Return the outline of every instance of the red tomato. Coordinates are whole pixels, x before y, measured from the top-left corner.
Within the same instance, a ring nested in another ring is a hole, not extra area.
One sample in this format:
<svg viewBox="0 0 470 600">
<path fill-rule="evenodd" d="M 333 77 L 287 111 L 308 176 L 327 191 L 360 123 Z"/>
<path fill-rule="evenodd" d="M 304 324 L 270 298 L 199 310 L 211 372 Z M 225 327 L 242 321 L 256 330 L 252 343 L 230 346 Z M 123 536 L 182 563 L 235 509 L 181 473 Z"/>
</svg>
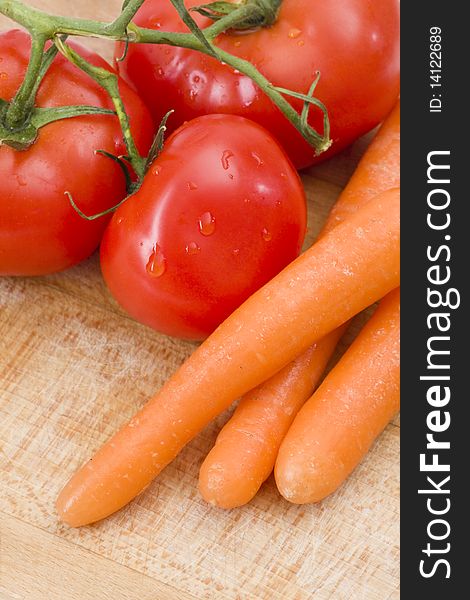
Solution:
<svg viewBox="0 0 470 600">
<path fill-rule="evenodd" d="M 0 146 L 0 275 L 38 275 L 61 270 L 78 262 L 90 255 L 100 242 L 108 217 L 89 222 L 81 218 L 70 205 L 64 192 L 69 191 L 80 208 L 88 215 L 96 214 L 118 203 L 125 195 L 125 181 L 120 168 L 115 162 L 93 152 L 103 149 L 116 155 L 125 153 L 120 126 L 114 115 L 94 115 L 77 117 L 52 123 L 40 129 L 38 139 L 27 151 L 16 151 L 7 146 Z M 106 92 L 87 76 L 61 56 L 58 56 L 42 82 L 37 98 L 37 106 L 44 107 L 80 104 L 113 108 Z M 26 33 L 17 30 L 0 34 L 0 97 L 9 100 L 13 97 L 23 78 L 29 58 L 30 38 Z M 153 126 L 150 115 L 135 92 L 122 82 L 120 89 L 132 122 L 137 143 L 142 153 L 147 150 L 151 141 Z M 97 55 L 75 45 L 86 59 L 98 65 L 110 67 Z"/>
<path fill-rule="evenodd" d="M 104 235 L 101 250 L 101 262 L 104 278 L 112 294 L 134 318 L 166 334 L 191 339 L 203 339 L 252 293 L 270 279 L 299 254 L 306 229 L 306 206 L 303 188 L 295 169 L 281 148 L 265 130 L 255 123 L 236 116 L 210 115 L 188 122 L 170 137 L 145 178 L 142 187 L 116 211 Z"/>
<path fill-rule="evenodd" d="M 329 109 L 333 146 L 320 159 L 336 153 L 378 124 L 393 107 L 399 91 L 399 0 L 283 0 L 277 22 L 273 26 L 250 33 L 233 33 L 220 35 L 216 42 L 220 48 L 250 61 L 275 85 L 306 94 L 317 72 L 322 75 L 315 94 Z M 306 167 L 316 161 L 312 150 L 280 112 L 249 78 L 205 55 L 184 49 L 166 46 L 131 44 L 125 61 L 119 64 L 120 73 L 132 83 L 151 110 L 157 123 L 170 108 L 176 109 L 173 126 L 202 114 L 227 113 L 245 116 L 263 125 L 278 139 L 298 168 Z M 137 25 L 164 31 L 183 31 L 187 30 L 168 0 L 147 0 L 136 16 Z M 313 107 L 310 122 L 318 131 L 322 131 L 322 113 Z M 210 21 L 197 15 L 199 26 L 206 26 Z M 201 5 L 201 0 L 186 0 L 186 6 Z M 303 102 L 289 99 L 299 112 Z M 122 45 L 118 45 L 116 52 L 122 55 Z"/>
</svg>

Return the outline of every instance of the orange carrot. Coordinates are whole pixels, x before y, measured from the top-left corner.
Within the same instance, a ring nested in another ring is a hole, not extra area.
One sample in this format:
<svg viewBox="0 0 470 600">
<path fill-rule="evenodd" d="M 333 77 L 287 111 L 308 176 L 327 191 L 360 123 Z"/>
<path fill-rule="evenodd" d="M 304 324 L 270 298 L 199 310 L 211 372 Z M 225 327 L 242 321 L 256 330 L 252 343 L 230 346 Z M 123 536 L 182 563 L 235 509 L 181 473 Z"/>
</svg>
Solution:
<svg viewBox="0 0 470 600">
<path fill-rule="evenodd" d="M 102 519 L 125 505 L 145 488 L 152 480 L 204 426 L 225 409 L 237 398 L 273 375 L 303 352 L 313 343 L 399 285 L 399 190 L 392 190 L 372 200 L 349 220 L 335 228 L 252 296 L 227 319 L 191 356 L 167 382 L 158 394 L 89 461 L 71 479 L 59 496 L 57 506 L 60 518 L 71 525 L 78 526 Z"/>
<path fill-rule="evenodd" d="M 206 501 L 222 508 L 231 508 L 245 504 L 253 498 L 274 467 L 279 447 L 298 411 L 314 390 L 338 341 L 348 325 L 344 325 L 329 334 L 277 374 L 243 397 L 233 415 L 221 430 L 214 446 L 202 464 L 199 477 L 199 490 Z M 400 143 L 400 108 L 398 102 L 395 108 L 384 122 L 365 153 L 350 181 L 338 199 L 320 235 L 325 234 L 370 200 L 372 196 L 391 188 L 399 186 L 400 167 L 399 163 Z"/>
<path fill-rule="evenodd" d="M 375 439 L 386 426 L 399 409 L 399 288 L 381 301 L 379 307 L 340 361 L 298 413 L 280 448 L 275 468 L 276 483 L 281 494 L 289 501 L 300 504 L 320 501 L 338 488 L 366 454 Z"/>
<path fill-rule="evenodd" d="M 390 189 L 400 187 L 400 103 L 399 100 L 394 108 L 382 125 L 364 154 L 351 178 L 332 209 L 322 230 L 322 234 L 326 233 L 338 224 L 347 219 L 376 195 Z"/>
<path fill-rule="evenodd" d="M 318 383 L 340 337 L 344 329 L 340 327 L 311 346 L 308 350 L 270 379 L 245 395 L 241 400 L 234 414 L 218 435 L 215 445 L 207 456 L 201 467 L 199 478 L 199 489 L 204 499 L 210 503 L 223 508 L 231 508 L 245 504 L 253 498 L 262 484 L 272 472 L 280 445 L 300 407 L 308 399 Z"/>
</svg>

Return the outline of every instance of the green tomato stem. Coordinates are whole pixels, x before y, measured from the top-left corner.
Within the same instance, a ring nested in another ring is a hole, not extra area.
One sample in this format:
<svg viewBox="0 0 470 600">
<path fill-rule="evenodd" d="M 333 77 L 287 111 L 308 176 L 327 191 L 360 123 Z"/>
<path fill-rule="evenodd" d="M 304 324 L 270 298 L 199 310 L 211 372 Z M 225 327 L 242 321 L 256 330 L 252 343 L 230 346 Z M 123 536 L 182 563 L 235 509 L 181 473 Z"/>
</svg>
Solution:
<svg viewBox="0 0 470 600">
<path fill-rule="evenodd" d="M 282 0 L 242 0 L 241 2 L 233 4 L 234 10 L 222 17 L 208 16 L 216 21 L 204 30 L 205 36 L 211 40 L 218 36 L 218 35 L 231 29 L 237 30 L 238 29 L 243 30 L 270 26 L 276 21 L 278 13 Z M 209 9 L 216 4 L 208 4 L 198 8 Z"/>
<path fill-rule="evenodd" d="M 140 154 L 137 148 L 131 132 L 129 119 L 119 91 L 118 78 L 117 74 L 104 68 L 92 65 L 65 43 L 61 37 L 57 36 L 54 41 L 59 51 L 69 60 L 89 76 L 107 91 L 113 103 L 118 118 L 120 123 L 129 159 L 136 174 L 140 178 L 144 178 L 146 161 Z"/>
<path fill-rule="evenodd" d="M 145 0 L 126 0 L 123 5 L 122 10 L 120 14 L 113 22 L 109 24 L 108 29 L 112 35 L 113 31 L 116 34 L 121 35 L 126 32 L 128 26 L 134 17 L 139 8 L 142 6 Z"/>
<path fill-rule="evenodd" d="M 13 100 L 10 104 L 4 118 L 4 124 L 8 129 L 15 130 L 19 129 L 27 123 L 29 116 L 34 104 L 35 96 L 33 92 L 37 89 L 36 85 L 43 61 L 44 49 L 47 39 L 43 34 L 32 33 L 32 43 L 30 59 L 25 77 Z"/>
<path fill-rule="evenodd" d="M 284 97 L 280 91 L 269 82 L 256 68 L 253 64 L 246 60 L 235 56 L 217 47 L 217 53 L 220 60 L 241 73 L 250 77 L 271 100 L 294 126 L 314 149 L 317 156 L 328 149 L 332 143 L 328 135 L 328 128 L 321 134 L 311 127 Z M 190 34 L 181 34 L 157 31 L 151 29 L 141 28 L 131 23 L 128 28 L 133 32 L 136 43 L 163 43 L 174 46 L 182 47 L 198 51 L 205 54 L 209 54 L 204 46 Z M 324 116 L 327 116 L 326 108 L 320 103 L 316 103 L 313 98 L 309 103 L 316 104 L 323 112 Z"/>
<path fill-rule="evenodd" d="M 71 50 L 60 38 L 64 35 L 90 36 L 132 42 L 163 44 L 195 50 L 210 56 L 214 56 L 236 70 L 251 78 L 279 109 L 314 149 L 317 155 L 325 151 L 330 146 L 328 114 L 325 107 L 314 98 L 308 99 L 308 105 L 314 105 L 323 112 L 324 127 L 321 134 L 309 125 L 305 116 L 305 109 L 300 116 L 285 98 L 289 93 L 273 86 L 251 63 L 220 49 L 213 43 L 213 39 L 228 29 L 236 29 L 237 24 L 246 24 L 247 17 L 262 13 L 263 25 L 268 26 L 274 22 L 282 0 L 242 0 L 233 12 L 219 19 L 201 34 L 165 32 L 138 27 L 131 20 L 145 0 L 125 0 L 121 14 L 113 22 L 105 23 L 90 20 L 55 16 L 24 5 L 18 0 L 0 0 L 0 12 L 28 29 L 33 37 L 33 48 L 27 74 L 23 83 L 7 111 L 6 122 L 13 126 L 18 126 L 27 121 L 31 101 L 34 97 L 35 81 L 41 68 L 44 46 L 46 39 L 53 39 L 67 57 L 107 90 L 110 94 L 123 129 L 123 133 L 132 165 L 137 174 L 141 175 L 145 162 L 137 150 L 130 131 L 128 118 L 118 91 L 117 78 L 108 71 L 101 72 Z M 182 11 L 180 0 L 171 0 L 174 5 Z"/>
<path fill-rule="evenodd" d="M 63 17 L 55 15 L 51 15 L 45 12 L 26 5 L 18 0 L 0 0 L 0 13 L 26 28 L 30 33 L 39 32 L 48 39 L 53 39 L 54 36 L 60 33 L 64 34 L 90 36 L 95 37 L 101 37 L 109 39 L 121 39 L 122 33 L 121 31 L 118 36 L 108 32 L 109 23 L 103 23 L 91 20 L 84 19 Z"/>
<path fill-rule="evenodd" d="M 256 5 L 250 4 L 242 5 L 231 13 L 220 18 L 204 30 L 207 39 L 212 40 L 222 33 L 234 28 L 241 22 L 247 21 L 256 18 L 260 11 Z"/>
</svg>

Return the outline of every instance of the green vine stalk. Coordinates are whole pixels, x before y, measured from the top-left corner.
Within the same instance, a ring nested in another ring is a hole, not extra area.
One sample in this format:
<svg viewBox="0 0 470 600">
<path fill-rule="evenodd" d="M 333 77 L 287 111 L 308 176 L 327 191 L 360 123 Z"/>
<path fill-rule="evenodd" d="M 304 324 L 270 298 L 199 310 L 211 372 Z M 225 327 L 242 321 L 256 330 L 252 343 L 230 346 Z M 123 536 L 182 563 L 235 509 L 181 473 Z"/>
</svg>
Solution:
<svg viewBox="0 0 470 600">
<path fill-rule="evenodd" d="M 167 32 L 140 27 L 133 23 L 134 16 L 145 0 L 125 0 L 120 14 L 110 23 L 53 15 L 28 6 L 18 0 L 0 0 L 0 12 L 28 30 L 32 38 L 32 46 L 29 64 L 24 80 L 13 99 L 0 113 L 0 142 L 7 143 L 18 149 L 34 142 L 35 132 L 31 133 L 29 142 L 23 131 L 29 127 L 35 113 L 34 102 L 39 83 L 53 58 L 55 50 L 45 50 L 46 41 L 52 40 L 59 51 L 107 90 L 110 95 L 122 128 L 130 162 L 135 172 L 142 178 L 146 162 L 137 151 L 118 89 L 116 76 L 108 71 L 94 67 L 72 50 L 65 42 L 67 36 L 96 37 L 133 43 L 162 44 L 190 49 L 215 57 L 252 79 L 280 110 L 319 155 L 331 146 L 327 108 L 310 93 L 306 95 L 275 87 L 248 61 L 233 55 L 217 47 L 215 40 L 222 32 L 239 27 L 268 26 L 276 19 L 282 0 L 243 0 L 220 9 L 223 14 L 217 13 L 217 5 L 229 4 L 225 2 L 217 2 L 194 9 L 201 11 L 212 11 L 214 22 L 204 30 L 199 29 L 184 4 L 184 0 L 170 0 L 190 30 L 186 33 Z M 310 126 L 307 119 L 308 111 L 312 105 L 323 112 L 324 129 L 320 133 Z M 304 103 L 304 109 L 300 115 L 284 97 L 289 95 L 302 99 Z M 318 76 L 312 87 L 312 92 L 318 80 Z M 79 107 L 82 115 L 85 107 Z M 22 144 L 17 141 L 22 138 Z"/>
</svg>

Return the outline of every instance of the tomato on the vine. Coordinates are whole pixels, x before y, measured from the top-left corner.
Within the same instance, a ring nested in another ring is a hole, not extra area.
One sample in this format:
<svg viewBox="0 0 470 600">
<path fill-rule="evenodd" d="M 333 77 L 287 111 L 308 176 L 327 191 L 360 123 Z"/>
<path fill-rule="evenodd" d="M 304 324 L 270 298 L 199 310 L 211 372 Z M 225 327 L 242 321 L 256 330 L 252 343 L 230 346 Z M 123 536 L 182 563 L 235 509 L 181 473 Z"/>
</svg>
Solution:
<svg viewBox="0 0 470 600">
<path fill-rule="evenodd" d="M 303 187 L 296 171 L 284 152 L 268 132 L 258 125 L 241 117 L 225 115 L 211 115 L 198 118 L 185 124 L 171 136 L 146 175 L 140 190 L 117 209 L 105 233 L 101 247 L 101 262 L 104 278 L 113 296 L 136 319 L 166 334 L 191 339 L 203 339 L 252 293 L 275 275 L 299 254 L 306 230 L 306 205 Z"/>
<path fill-rule="evenodd" d="M 134 85 L 153 113 L 157 123 L 169 109 L 175 109 L 174 126 L 202 114 L 227 113 L 248 117 L 266 127 L 280 142 L 298 169 L 302 168 L 337 152 L 378 124 L 392 108 L 399 92 L 399 0 L 283 0 L 277 20 L 272 26 L 249 32 L 228 32 L 219 36 L 214 43 L 222 49 L 249 61 L 273 84 L 297 92 L 307 93 L 317 71 L 322 74 L 314 94 L 328 107 L 333 146 L 316 160 L 312 149 L 281 113 L 249 78 L 205 55 L 183 48 L 145 44 L 130 44 L 125 61 L 119 64 L 120 73 Z M 166 31 L 188 31 L 168 0 L 147 0 L 137 14 L 134 22 L 141 26 Z M 312 107 L 309 121 L 318 131 L 322 131 L 322 112 Z M 206 27 L 211 21 L 192 12 L 200 27 Z M 290 98 L 290 102 L 299 112 L 302 108 L 302 101 Z M 187 8 L 202 4 L 200 0 L 186 0 Z M 119 43 L 115 52 L 121 56 L 123 48 Z"/>
<path fill-rule="evenodd" d="M 126 152 L 118 119 L 113 115 L 87 115 L 60 120 L 46 125 L 39 130 L 37 141 L 26 150 L 18 151 L 3 144 L 0 149 L 0 275 L 40 275 L 64 269 L 84 259 L 97 248 L 109 218 L 102 217 L 94 221 L 88 221 L 79 216 L 70 204 L 65 192 L 69 192 L 78 206 L 87 215 L 97 214 L 117 204 L 126 194 L 125 178 L 119 166 L 111 159 L 94 152 L 101 149 L 118 156 Z M 40 86 L 36 102 L 39 107 L 52 107 L 72 105 L 89 105 L 113 109 L 112 104 L 106 92 L 83 72 L 59 55 L 55 59 Z M 10 101 L 23 80 L 28 63 L 31 44 L 30 36 L 19 29 L 0 34 L 0 97 Z M 153 126 L 151 117 L 140 98 L 125 82 L 121 81 L 120 90 L 130 118 L 137 145 L 142 153 L 146 152 L 152 140 Z M 92 64 L 110 68 L 99 56 L 75 44 L 74 48 Z"/>
</svg>

